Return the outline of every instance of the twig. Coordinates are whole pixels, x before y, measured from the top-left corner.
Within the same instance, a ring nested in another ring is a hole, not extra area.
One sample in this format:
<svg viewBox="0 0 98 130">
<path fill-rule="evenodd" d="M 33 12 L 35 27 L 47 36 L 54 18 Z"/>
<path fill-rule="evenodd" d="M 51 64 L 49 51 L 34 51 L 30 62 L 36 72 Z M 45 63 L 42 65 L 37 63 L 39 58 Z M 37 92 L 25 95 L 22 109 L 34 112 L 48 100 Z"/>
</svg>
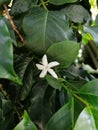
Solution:
<svg viewBox="0 0 98 130">
<path fill-rule="evenodd" d="M 44 1 L 42 0 L 40 0 L 42 5 L 43 5 L 44 9 L 48 10 L 47 9 L 47 8 Z"/>
<path fill-rule="evenodd" d="M 0 84 L 0 89 L 1 91 L 8 100 L 9 98 L 9 97 L 7 93 L 3 88 L 2 84 Z"/>
<path fill-rule="evenodd" d="M 3 5 L 7 16 L 12 27 L 15 32 L 16 32 L 20 39 L 23 44 L 23 42 L 24 40 L 22 36 L 18 30 L 11 17 L 8 10 L 7 6 L 5 4 Z"/>
</svg>

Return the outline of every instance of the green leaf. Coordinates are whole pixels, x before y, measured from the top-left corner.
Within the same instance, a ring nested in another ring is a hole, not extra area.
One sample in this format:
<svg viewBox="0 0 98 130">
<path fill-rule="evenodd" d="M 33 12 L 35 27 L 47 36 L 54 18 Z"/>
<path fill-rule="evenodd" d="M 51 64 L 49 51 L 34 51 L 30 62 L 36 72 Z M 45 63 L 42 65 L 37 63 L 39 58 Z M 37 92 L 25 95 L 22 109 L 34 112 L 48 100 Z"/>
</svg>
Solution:
<svg viewBox="0 0 98 130">
<path fill-rule="evenodd" d="M 35 67 L 34 69 L 33 64 L 34 64 L 33 61 L 33 57 L 29 57 L 25 55 L 17 55 L 15 58 L 15 69 L 17 73 L 21 79 L 23 83 L 23 85 L 22 85 L 20 90 L 19 93 L 19 97 L 22 102 L 29 94 L 34 83 L 33 75 Z"/>
<path fill-rule="evenodd" d="M 81 113 L 78 118 L 75 126 L 74 130 L 98 130 L 98 110 L 92 108 L 86 107 Z"/>
<path fill-rule="evenodd" d="M 88 27 L 84 26 L 84 31 L 91 34 L 93 37 L 95 42 L 98 43 L 98 26 L 96 25 L 97 26 L 92 26 Z"/>
<path fill-rule="evenodd" d="M 25 46 L 34 51 L 40 53 L 41 51 L 45 51 L 52 43 L 54 43 L 67 39 L 69 39 L 69 33 L 70 27 L 69 29 L 68 21 L 67 21 L 65 16 L 62 12 L 58 11 L 48 11 L 42 8 L 37 7 L 32 9 L 31 9 L 29 13 L 24 17 L 23 22 L 23 28 L 26 36 L 25 39 Z M 71 35 L 70 37 L 72 37 Z"/>
<path fill-rule="evenodd" d="M 97 109 L 98 109 L 98 79 L 94 79 L 96 80 L 93 80 L 87 83 L 79 89 L 78 93 L 80 94 L 82 98 L 88 102 L 91 106 Z"/>
<path fill-rule="evenodd" d="M 33 86 L 30 96 L 30 105 L 28 109 L 28 110 L 30 114 L 31 119 L 35 121 L 37 120 L 38 121 L 41 119 L 43 114 L 44 114 L 43 111 L 43 102 L 46 89 L 48 85 L 47 82 L 42 80 L 43 81 L 40 81 Z"/>
<path fill-rule="evenodd" d="M 90 17 L 89 13 L 83 6 L 79 5 L 70 5 L 65 8 L 61 10 L 66 14 L 64 15 L 67 15 L 70 20 L 76 23 L 82 23 L 88 20 Z"/>
<path fill-rule="evenodd" d="M 1 102 L 2 104 L 0 110 L 2 110 L 0 114 L 2 114 L 0 116 L 1 116 L 0 120 L 1 118 L 0 125 L 0 130 L 2 130 L 13 129 L 13 128 L 15 124 L 15 119 L 13 109 L 13 104 L 10 100 L 2 99 Z"/>
<path fill-rule="evenodd" d="M 27 12 L 33 3 L 34 0 L 26 0 L 28 1 L 24 0 L 14 0 L 13 2 L 13 6 L 11 8 L 11 13 L 12 15 L 16 15 Z"/>
<path fill-rule="evenodd" d="M 89 33 L 87 33 L 83 32 L 82 35 L 82 42 L 85 46 L 89 41 L 93 41 L 94 40 L 91 34 Z"/>
<path fill-rule="evenodd" d="M 49 2 L 55 5 L 60 5 L 69 3 L 73 3 L 77 1 L 78 0 L 49 0 Z"/>
<path fill-rule="evenodd" d="M 47 74 L 46 79 L 49 85 L 56 89 L 57 89 L 61 90 L 62 86 L 62 82 L 56 79 L 49 75 L 48 76 Z"/>
<path fill-rule="evenodd" d="M 51 119 L 50 117 L 50 119 L 46 125 L 45 130 L 72 130 L 72 112 L 71 108 L 72 110 L 71 105 L 72 102 L 71 101 L 69 102 L 59 109 L 52 117 Z"/>
<path fill-rule="evenodd" d="M 80 88 L 78 92 L 82 94 L 89 94 L 93 95 L 98 96 L 98 79 L 94 79 L 96 80 L 93 80 L 87 83 L 83 86 Z"/>
<path fill-rule="evenodd" d="M 15 130 L 38 130 L 36 126 L 34 124 L 30 119 L 29 116 L 25 110 L 24 112 L 23 119 L 21 121 L 14 129 Z"/>
<path fill-rule="evenodd" d="M 17 75 L 16 74 L 13 67 L 13 49 L 11 41 L 10 35 L 8 31 L 8 29 L 5 23 L 1 18 L 0 21 L 0 78 L 5 78 L 13 81 L 17 83 L 21 84 L 21 82 Z"/>
<path fill-rule="evenodd" d="M 0 0 L 0 6 L 4 4 L 9 4 L 11 0 Z"/>
<path fill-rule="evenodd" d="M 89 105 L 98 110 L 98 96 L 90 94 L 80 94 L 83 99 L 89 103 Z"/>
<path fill-rule="evenodd" d="M 67 41 L 64 41 L 54 44 L 50 47 L 49 48 L 46 53 L 50 56 L 52 57 L 51 60 L 55 60 L 59 62 L 61 66 L 66 67 L 66 68 L 70 66 L 72 64 L 76 57 L 78 53 L 79 48 L 80 48 L 78 43 L 74 42 L 75 41 L 71 41 L 65 40 Z"/>
</svg>

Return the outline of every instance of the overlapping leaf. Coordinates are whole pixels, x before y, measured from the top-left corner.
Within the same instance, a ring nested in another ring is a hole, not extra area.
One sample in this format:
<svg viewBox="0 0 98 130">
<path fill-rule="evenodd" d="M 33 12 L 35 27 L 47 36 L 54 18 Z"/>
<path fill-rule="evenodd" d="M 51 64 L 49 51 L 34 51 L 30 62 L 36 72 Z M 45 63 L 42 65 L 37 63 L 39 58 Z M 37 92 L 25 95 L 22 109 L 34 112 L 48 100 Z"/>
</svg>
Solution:
<svg viewBox="0 0 98 130">
<path fill-rule="evenodd" d="M 59 62 L 61 66 L 65 67 L 69 67 L 69 64 L 70 66 L 75 59 L 78 53 L 79 48 L 79 44 L 73 41 L 69 41 L 65 40 L 67 41 L 60 42 L 56 44 L 54 44 L 50 47 L 49 48 L 47 51 L 47 54 L 52 57 L 52 60 L 55 60 Z"/>
<path fill-rule="evenodd" d="M 13 67 L 13 49 L 11 41 L 10 35 L 8 31 L 7 27 L 5 23 L 1 18 L 0 21 L 0 78 L 4 78 L 9 79 L 20 84 L 21 84 L 21 82 L 17 75 L 16 74 Z"/>
<path fill-rule="evenodd" d="M 67 22 L 65 15 L 61 12 L 57 11 L 48 11 L 44 9 L 38 7 L 36 8 L 31 9 L 29 13 L 24 17 L 23 24 L 23 28 L 26 36 L 25 39 L 25 44 L 26 46 L 34 51 L 36 51 L 40 53 L 41 51 L 45 51 L 47 47 L 48 47 L 53 43 L 54 43 L 67 39 L 73 35 L 68 35 L 70 34 L 69 33 L 70 28 L 69 30 L 68 20 Z M 70 33 L 72 34 L 72 32 Z"/>
<path fill-rule="evenodd" d="M 88 27 L 84 26 L 84 31 L 91 34 L 93 37 L 95 42 L 98 44 L 98 26 L 97 25 L 95 26 L 90 26 Z"/>
<path fill-rule="evenodd" d="M 62 10 L 68 17 L 70 20 L 76 23 L 82 23 L 87 21 L 90 17 L 89 13 L 83 6 L 79 5 L 72 5 L 68 6 Z"/>
<path fill-rule="evenodd" d="M 57 110 L 57 114 L 56 112 L 51 119 L 49 121 L 46 126 L 45 130 L 71 130 L 72 128 L 72 115 L 71 106 L 71 102 L 70 102 L 66 104 L 58 111 Z"/>
<path fill-rule="evenodd" d="M 15 130 L 21 130 L 19 129 L 24 130 L 38 130 L 36 126 L 34 124 L 30 119 L 29 116 L 25 110 L 24 112 L 23 119 L 21 121 L 14 129 Z"/>
<path fill-rule="evenodd" d="M 34 68 L 33 67 L 33 57 L 29 57 L 25 55 L 19 55 L 21 56 L 17 55 L 15 59 L 15 68 L 17 73 L 22 80 L 23 84 L 21 87 L 19 96 L 20 98 L 20 100 L 24 100 L 28 95 L 31 90 L 32 86 L 34 82 L 33 75 Z"/>
</svg>

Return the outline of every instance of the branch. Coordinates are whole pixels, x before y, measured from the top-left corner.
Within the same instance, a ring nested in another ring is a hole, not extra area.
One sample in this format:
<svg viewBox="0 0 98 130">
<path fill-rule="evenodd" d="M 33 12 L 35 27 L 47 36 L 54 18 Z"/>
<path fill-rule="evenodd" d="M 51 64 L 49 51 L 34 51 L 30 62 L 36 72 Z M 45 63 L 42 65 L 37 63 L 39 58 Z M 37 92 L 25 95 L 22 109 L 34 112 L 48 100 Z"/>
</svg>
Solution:
<svg viewBox="0 0 98 130">
<path fill-rule="evenodd" d="M 24 40 L 22 36 L 18 30 L 15 24 L 14 23 L 14 22 L 9 13 L 7 6 L 4 4 L 3 7 L 4 5 L 5 12 L 8 18 L 11 25 L 13 29 L 19 37 L 22 43 L 24 42 Z"/>
</svg>

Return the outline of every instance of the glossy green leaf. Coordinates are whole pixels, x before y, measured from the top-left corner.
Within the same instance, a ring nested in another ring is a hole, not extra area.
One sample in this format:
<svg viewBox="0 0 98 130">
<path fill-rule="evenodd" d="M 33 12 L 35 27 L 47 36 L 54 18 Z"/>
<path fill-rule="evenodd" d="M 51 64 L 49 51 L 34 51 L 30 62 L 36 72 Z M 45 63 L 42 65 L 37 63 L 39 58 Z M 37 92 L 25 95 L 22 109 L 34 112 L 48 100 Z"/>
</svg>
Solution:
<svg viewBox="0 0 98 130">
<path fill-rule="evenodd" d="M 68 38 L 71 37 L 69 34 L 70 27 L 69 29 L 68 21 L 67 21 L 65 16 L 62 12 L 56 11 L 48 11 L 44 9 L 38 7 L 31 9 L 28 14 L 24 17 L 23 22 L 23 28 L 26 36 L 25 37 L 25 46 L 34 51 L 37 51 L 39 54 L 41 51 L 45 51 L 47 47 L 48 47 L 53 43 L 55 43 L 66 39 L 70 39 Z"/>
<path fill-rule="evenodd" d="M 96 25 L 97 26 L 92 26 L 88 27 L 84 26 L 84 31 L 91 34 L 93 37 L 95 42 L 98 43 L 98 26 Z"/>
<path fill-rule="evenodd" d="M 55 5 L 60 5 L 68 3 L 73 3 L 77 1 L 78 0 L 49 0 L 49 2 Z"/>
<path fill-rule="evenodd" d="M 78 92 L 84 94 L 89 94 L 93 95 L 98 96 L 98 79 L 94 79 L 96 80 L 93 80 L 87 83 L 83 86 L 80 88 Z"/>
<path fill-rule="evenodd" d="M 70 5 L 65 8 L 61 10 L 66 14 L 64 15 L 67 15 L 70 20 L 76 23 L 82 23 L 88 20 L 90 17 L 89 13 L 83 6 L 79 5 Z"/>
<path fill-rule="evenodd" d="M 52 57 L 51 60 L 55 60 L 59 62 L 61 66 L 66 67 L 68 67 L 72 64 L 76 57 L 78 53 L 79 48 L 80 48 L 78 43 L 74 42 L 75 41 L 71 41 L 65 40 L 67 41 L 60 42 L 56 44 L 54 44 L 50 47 L 49 48 L 47 51 L 47 54 Z"/>
<path fill-rule="evenodd" d="M 4 78 L 9 79 L 17 83 L 21 84 L 21 82 L 17 75 L 16 74 L 13 67 L 13 49 L 11 41 L 10 35 L 8 31 L 8 29 L 5 23 L 1 18 L 0 21 L 0 78 Z"/>
<path fill-rule="evenodd" d="M 61 90 L 62 86 L 62 82 L 56 79 L 49 75 L 48 76 L 47 74 L 46 79 L 49 85 L 56 89 L 57 89 Z"/>
<path fill-rule="evenodd" d="M 77 120 L 74 130 L 98 130 L 98 110 L 92 108 L 86 107 L 80 114 Z"/>
<path fill-rule="evenodd" d="M 24 112 L 23 119 L 21 121 L 14 129 L 15 130 L 38 130 L 36 126 L 34 124 L 30 119 L 29 116 L 25 110 Z"/>
<path fill-rule="evenodd" d="M 15 69 L 17 73 L 22 80 L 23 84 L 21 87 L 19 94 L 19 97 L 22 102 L 29 94 L 31 90 L 33 83 L 34 83 L 33 74 L 34 69 L 33 64 L 33 57 L 30 57 L 22 55 L 17 55 L 15 58 Z"/>
<path fill-rule="evenodd" d="M 98 96 L 91 94 L 80 94 L 83 99 L 88 102 L 89 105 L 98 110 Z"/>
<path fill-rule="evenodd" d="M 52 117 L 46 125 L 45 130 L 72 130 L 72 112 L 71 108 L 72 110 L 71 106 L 71 102 L 70 102 L 66 104 L 57 111 Z"/>
</svg>

